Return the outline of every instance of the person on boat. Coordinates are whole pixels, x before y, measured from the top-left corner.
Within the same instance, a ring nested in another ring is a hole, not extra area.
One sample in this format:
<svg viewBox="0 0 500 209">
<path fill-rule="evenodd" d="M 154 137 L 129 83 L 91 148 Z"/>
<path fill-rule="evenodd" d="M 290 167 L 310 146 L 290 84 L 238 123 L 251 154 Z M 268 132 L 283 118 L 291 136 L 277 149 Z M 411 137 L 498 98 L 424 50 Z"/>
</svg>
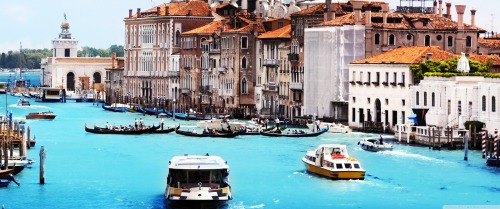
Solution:
<svg viewBox="0 0 500 209">
<path fill-rule="evenodd" d="M 135 129 L 138 129 L 138 121 L 136 117 L 135 120 Z"/>
<path fill-rule="evenodd" d="M 380 140 L 379 138 L 380 144 L 383 144 L 383 137 L 380 135 L 379 134 Z"/>
<path fill-rule="evenodd" d="M 143 121 L 143 120 L 141 117 L 139 120 L 139 126 L 142 130 L 144 124 Z"/>
<path fill-rule="evenodd" d="M 164 120 L 162 117 L 160 121 L 161 129 L 162 130 L 163 130 L 164 124 Z"/>
<path fill-rule="evenodd" d="M 109 131 L 110 127 L 109 125 L 107 121 L 105 126 L 107 130 L 108 129 Z"/>
<path fill-rule="evenodd" d="M 195 129 L 193 127 L 192 132 L 192 133 L 196 133 Z"/>
</svg>

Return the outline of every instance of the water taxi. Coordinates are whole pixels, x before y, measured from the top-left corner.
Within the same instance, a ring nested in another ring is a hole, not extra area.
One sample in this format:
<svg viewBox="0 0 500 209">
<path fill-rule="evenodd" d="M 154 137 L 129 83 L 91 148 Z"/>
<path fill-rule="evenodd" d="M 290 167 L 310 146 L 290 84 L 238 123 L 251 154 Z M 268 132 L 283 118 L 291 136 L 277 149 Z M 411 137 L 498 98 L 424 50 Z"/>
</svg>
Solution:
<svg viewBox="0 0 500 209">
<path fill-rule="evenodd" d="M 191 208 L 198 207 L 208 208 L 222 206 L 227 201 L 232 199 L 231 187 L 229 183 L 229 168 L 226 161 L 218 156 L 211 156 L 207 155 L 194 155 L 174 156 L 169 162 L 169 170 L 165 192 L 165 199 L 174 205 L 177 204 Z"/>
<path fill-rule="evenodd" d="M 307 151 L 306 155 L 302 159 L 308 172 L 314 173 L 323 176 L 333 179 L 357 179 L 364 180 L 365 176 L 365 170 L 361 166 L 360 162 L 353 158 L 349 156 L 346 145 L 334 144 L 323 144 L 318 146 L 318 148 L 312 151 Z"/>
<path fill-rule="evenodd" d="M 363 150 L 375 152 L 382 151 L 389 151 L 393 149 L 393 148 L 392 144 L 386 143 L 383 142 L 383 139 L 380 135 L 380 138 L 368 138 L 358 142 L 358 144 Z"/>
<path fill-rule="evenodd" d="M 17 106 L 30 106 L 30 102 L 22 98 L 20 98 L 17 103 Z"/>
<path fill-rule="evenodd" d="M 319 130 L 328 127 L 328 132 L 333 133 L 349 133 L 352 131 L 348 126 L 338 123 L 332 123 L 317 121 L 315 122 L 306 124 L 306 125 L 310 130 L 314 131 L 318 130 L 317 126 L 315 125 L 319 125 Z"/>
<path fill-rule="evenodd" d="M 197 124 L 197 127 L 200 128 L 208 129 L 212 129 L 220 131 L 224 129 L 227 130 L 236 130 L 245 129 L 247 125 L 243 122 L 239 122 L 235 120 L 229 120 L 228 118 L 224 118 L 222 119 L 215 119 L 199 121 Z"/>
<path fill-rule="evenodd" d="M 47 112 L 33 112 L 26 115 L 26 119 L 46 119 L 51 120 L 55 118 L 56 116 L 53 112 L 49 111 Z"/>
</svg>

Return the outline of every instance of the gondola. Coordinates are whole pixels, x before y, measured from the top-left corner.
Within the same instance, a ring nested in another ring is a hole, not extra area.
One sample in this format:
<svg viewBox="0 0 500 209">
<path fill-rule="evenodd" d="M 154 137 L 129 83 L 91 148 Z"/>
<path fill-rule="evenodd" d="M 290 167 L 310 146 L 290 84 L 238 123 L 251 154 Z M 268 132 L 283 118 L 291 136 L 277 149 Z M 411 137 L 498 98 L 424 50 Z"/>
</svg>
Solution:
<svg viewBox="0 0 500 209">
<path fill-rule="evenodd" d="M 128 108 L 126 107 L 111 107 L 113 106 L 104 105 L 104 103 L 102 103 L 102 108 L 105 110 L 115 112 L 128 112 Z"/>
<path fill-rule="evenodd" d="M 265 132 L 261 132 L 261 135 L 273 137 L 313 137 L 318 136 L 328 131 L 328 127 L 321 129 L 321 131 L 320 132 L 310 133 L 305 132 L 303 133 L 288 133 L 290 134 L 285 133 Z"/>
<path fill-rule="evenodd" d="M 269 132 L 276 129 L 276 127 L 274 126 L 264 129 L 258 130 L 253 129 L 255 130 L 250 129 L 247 127 L 248 128 L 239 134 L 241 135 L 261 135 L 261 132 Z M 280 131 L 282 131 L 288 128 L 285 126 L 281 127 L 279 127 Z"/>
<path fill-rule="evenodd" d="M 95 126 L 92 130 L 92 128 L 88 128 L 86 124 L 85 125 L 85 131 L 90 133 L 101 134 L 113 134 L 132 135 L 137 135 L 147 133 L 152 133 L 158 129 L 160 127 L 158 126 L 153 126 L 149 128 L 137 130 L 133 129 L 134 130 L 120 130 L 108 129 Z"/>
<path fill-rule="evenodd" d="M 217 134 L 209 133 L 194 133 L 190 131 L 184 131 L 177 129 L 176 132 L 178 134 L 186 136 L 199 137 L 210 137 L 227 138 L 232 138 L 237 136 L 241 133 L 240 132 L 226 133 L 215 133 Z"/>
<path fill-rule="evenodd" d="M 151 132 L 151 133 L 156 134 L 165 134 L 170 133 L 180 128 L 180 126 L 176 126 L 178 127 L 167 128 L 169 129 L 163 129 L 163 130 L 159 128 Z"/>
</svg>

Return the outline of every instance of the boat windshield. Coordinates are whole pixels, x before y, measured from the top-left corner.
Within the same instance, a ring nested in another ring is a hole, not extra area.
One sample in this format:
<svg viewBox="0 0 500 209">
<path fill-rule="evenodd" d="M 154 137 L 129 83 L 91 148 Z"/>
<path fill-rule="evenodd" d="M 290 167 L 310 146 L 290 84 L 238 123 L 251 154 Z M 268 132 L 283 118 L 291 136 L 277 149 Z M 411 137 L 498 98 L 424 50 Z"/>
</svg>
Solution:
<svg viewBox="0 0 500 209">
<path fill-rule="evenodd" d="M 228 173 L 226 169 L 204 170 L 186 170 L 170 169 L 169 174 L 168 184 L 173 187 L 178 187 L 187 189 L 188 188 L 201 186 L 206 187 L 216 188 L 227 187 L 227 181 Z"/>
</svg>

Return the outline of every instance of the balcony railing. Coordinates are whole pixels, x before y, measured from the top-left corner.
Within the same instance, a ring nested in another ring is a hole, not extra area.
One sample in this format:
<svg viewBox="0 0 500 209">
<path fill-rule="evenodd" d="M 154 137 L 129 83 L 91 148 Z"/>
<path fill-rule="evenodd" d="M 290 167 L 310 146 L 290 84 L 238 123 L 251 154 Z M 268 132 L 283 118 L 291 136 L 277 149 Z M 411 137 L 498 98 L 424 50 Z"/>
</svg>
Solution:
<svg viewBox="0 0 500 209">
<path fill-rule="evenodd" d="M 167 73 L 167 77 L 179 77 L 180 76 L 180 72 L 178 71 L 168 71 Z"/>
<path fill-rule="evenodd" d="M 182 88 L 181 91 L 182 94 L 188 94 L 192 91 L 188 88 Z"/>
<path fill-rule="evenodd" d="M 265 59 L 263 63 L 263 65 L 268 66 L 278 66 L 280 64 L 280 60 L 276 59 Z"/>
<path fill-rule="evenodd" d="M 269 91 L 277 91 L 277 87 L 276 84 L 272 83 L 273 84 L 264 84 L 264 90 Z"/>
<path fill-rule="evenodd" d="M 293 90 L 303 90 L 303 83 L 301 82 L 292 82 L 291 81 L 290 86 L 289 88 Z"/>
<path fill-rule="evenodd" d="M 299 61 L 299 54 L 293 53 L 289 54 L 288 55 L 288 60 L 291 61 Z"/>
<path fill-rule="evenodd" d="M 226 73 L 227 69 L 226 67 L 219 67 L 218 69 L 219 73 Z"/>
</svg>

